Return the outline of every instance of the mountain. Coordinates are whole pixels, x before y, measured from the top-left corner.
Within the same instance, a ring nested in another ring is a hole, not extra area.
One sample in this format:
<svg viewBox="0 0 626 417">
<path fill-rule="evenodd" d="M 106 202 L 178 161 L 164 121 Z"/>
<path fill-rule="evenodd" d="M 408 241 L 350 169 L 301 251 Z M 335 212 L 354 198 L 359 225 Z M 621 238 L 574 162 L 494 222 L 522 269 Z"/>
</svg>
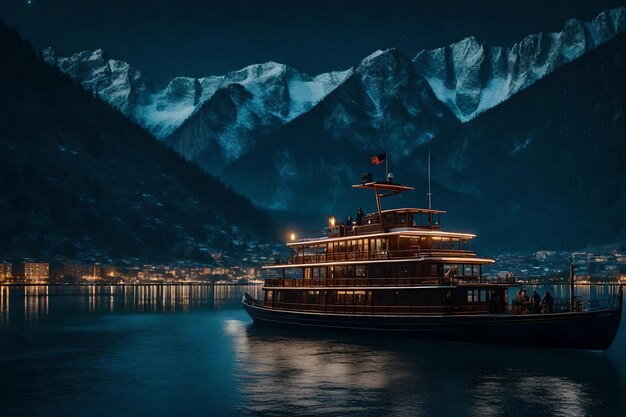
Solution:
<svg viewBox="0 0 626 417">
<path fill-rule="evenodd" d="M 305 113 L 353 75 L 353 70 L 327 73 L 312 77 L 287 66 L 273 62 L 252 65 L 225 75 L 200 78 L 176 77 L 164 88 L 156 88 L 137 70 L 124 62 L 108 58 L 101 50 L 80 52 L 69 57 L 58 57 L 50 47 L 41 53 L 46 61 L 57 66 L 79 83 L 146 128 L 186 158 L 217 176 L 230 164 L 245 156 L 282 126 Z M 421 52 L 412 60 L 415 70 L 411 77 L 426 79 L 419 88 L 428 89 L 463 123 L 509 98 L 556 69 L 600 45 L 626 29 L 626 8 L 604 11 L 589 23 L 574 19 L 567 22 L 561 32 L 534 34 L 509 47 L 495 47 L 482 43 L 471 37 L 443 48 Z M 416 124 L 399 127 L 402 122 L 389 106 L 384 113 L 378 103 L 383 97 L 397 94 L 395 90 L 384 91 L 373 87 L 366 91 L 366 101 L 358 98 L 353 102 L 373 107 L 366 110 L 369 115 L 361 120 L 356 116 L 360 109 L 337 107 L 328 119 L 335 135 L 340 136 L 349 130 L 354 136 L 352 142 L 367 146 L 374 132 L 390 131 L 379 128 L 383 125 L 398 125 L 393 136 L 384 136 L 380 145 L 401 158 L 411 153 L 411 149 L 430 140 L 436 132 L 437 116 L 428 122 L 434 124 L 423 130 Z M 405 103 L 401 107 L 408 112 L 425 107 L 419 102 Z M 370 59 L 374 64 L 381 61 L 374 58 L 383 51 L 377 51 L 360 64 L 361 71 Z M 343 122 L 343 111 L 353 114 Z M 345 98 L 345 105 L 350 108 L 351 98 Z M 427 115 L 422 113 L 422 123 L 426 123 Z"/>
<path fill-rule="evenodd" d="M 311 108 L 351 74 L 351 70 L 318 75 L 315 79 L 283 64 L 271 63 L 253 65 L 229 74 L 223 84 L 200 108 L 169 136 L 165 139 L 166 143 L 190 160 L 195 162 L 208 171 L 214 173 L 219 173 L 224 166 L 247 153 L 257 141 Z"/>
<path fill-rule="evenodd" d="M 425 77 L 438 99 L 445 103 L 462 122 L 466 121 L 506 100 L 519 91 L 527 87 L 563 65 L 572 61 L 626 30 L 626 7 L 604 11 L 590 22 L 573 19 L 566 22 L 561 32 L 532 34 L 510 47 L 494 47 L 478 41 L 472 36 L 451 45 L 433 50 L 421 51 L 413 60 L 419 74 Z"/>
<path fill-rule="evenodd" d="M 340 203 L 347 183 L 360 179 L 360 174 L 369 168 L 367 164 L 370 155 L 386 150 L 392 155 L 392 167 L 408 159 L 417 149 L 445 131 L 459 128 L 460 124 L 447 107 L 437 99 L 424 79 L 417 75 L 411 60 L 396 49 L 377 51 L 363 60 L 352 75 L 311 110 L 294 120 L 266 139 L 257 143 L 248 153 L 224 168 L 223 179 L 253 199 L 257 204 L 274 209 L 313 212 L 328 210 Z"/>
<path fill-rule="evenodd" d="M 378 178 L 384 177 L 384 167 L 371 167 L 368 157 L 387 150 L 390 168 L 398 180 L 426 189 L 425 166 L 428 151 L 432 151 L 436 205 L 451 209 L 451 225 L 474 225 L 485 241 L 497 248 L 580 247 L 588 243 L 602 243 L 623 237 L 623 191 L 621 187 L 624 127 L 623 122 L 623 56 L 626 7 L 605 11 L 590 22 L 569 20 L 561 32 L 531 35 L 509 47 L 488 46 L 471 37 L 444 48 L 421 52 L 412 60 L 396 49 L 374 52 L 352 70 L 312 79 L 275 62 L 248 67 L 195 104 L 188 118 L 163 141 L 253 200 L 256 204 L 273 210 L 280 222 L 294 219 L 302 225 L 323 224 L 326 214 L 349 215 L 359 206 L 373 211 L 370 200 L 348 186 L 359 181 L 362 172 L 373 171 Z M 293 81 L 327 86 L 297 97 L 316 97 L 294 111 Z M 403 197 L 402 205 L 425 205 L 424 193 Z M 612 218 L 605 222 L 606 209 Z"/>
<path fill-rule="evenodd" d="M 0 97 L 0 178 L 2 185 L 0 196 L 0 255 L 10 257 L 65 255 L 72 258 L 122 259 L 131 258 L 161 262 L 187 260 L 212 262 L 211 252 L 218 251 L 236 260 L 254 241 L 274 239 L 271 219 L 245 199 L 177 154 L 110 106 L 82 89 L 54 67 L 45 63 L 19 35 L 0 22 L 0 89 L 4 92 Z M 126 71 L 129 80 L 136 78 L 131 71 Z"/>
<path fill-rule="evenodd" d="M 499 248 L 579 248 L 591 244 L 624 241 L 626 237 L 626 165 L 626 46 L 626 34 L 619 34 L 601 46 L 569 64 L 560 68 L 498 106 L 478 116 L 458 131 L 442 135 L 414 155 L 419 159 L 424 159 L 428 150 L 432 152 L 437 181 L 467 196 L 472 200 L 489 202 L 493 207 L 483 213 L 479 224 L 485 239 Z M 476 222 L 482 214 L 474 206 Z"/>
<path fill-rule="evenodd" d="M 161 88 L 154 85 L 139 71 L 125 62 L 109 58 L 101 49 L 93 51 L 83 51 L 67 57 L 58 57 L 52 48 L 46 48 L 41 52 L 45 61 L 56 66 L 85 88 L 101 98 L 161 139 L 165 138 L 175 130 L 221 88 L 225 88 L 233 84 L 241 84 L 253 95 L 254 111 L 269 122 L 286 122 L 309 109 L 349 75 L 350 71 L 333 72 L 312 77 L 287 66 L 273 62 L 251 65 L 245 68 L 222 75 L 199 78 L 177 77 Z"/>
<path fill-rule="evenodd" d="M 418 192 L 404 196 L 392 204 L 425 206 L 427 152 L 432 152 L 434 207 L 448 209 L 451 215 L 447 225 L 480 234 L 483 248 L 519 250 L 542 248 L 579 248 L 592 243 L 612 242 L 626 238 L 626 188 L 623 181 L 626 176 L 626 135 L 626 34 L 620 34 L 599 47 L 553 72 L 504 102 L 467 123 L 461 123 L 424 85 L 426 81 L 409 68 L 396 50 L 373 56 L 381 65 L 364 62 L 351 77 L 310 111 L 286 125 L 245 156 L 225 169 L 224 178 L 258 203 L 276 209 L 299 212 L 302 225 L 314 220 L 323 225 L 324 215 L 353 216 L 358 205 L 374 211 L 373 200 L 362 192 L 350 190 L 350 185 L 359 182 L 361 172 L 374 172 L 377 178 L 384 177 L 384 169 L 369 165 L 369 156 L 388 148 L 390 159 L 389 166 L 398 181 L 417 186 Z M 427 134 L 429 141 L 421 140 L 413 133 L 403 136 L 404 129 L 412 127 Z M 402 109 L 411 105 L 419 108 L 424 117 L 423 122 Z M 382 102 L 374 91 L 389 91 Z"/>
</svg>

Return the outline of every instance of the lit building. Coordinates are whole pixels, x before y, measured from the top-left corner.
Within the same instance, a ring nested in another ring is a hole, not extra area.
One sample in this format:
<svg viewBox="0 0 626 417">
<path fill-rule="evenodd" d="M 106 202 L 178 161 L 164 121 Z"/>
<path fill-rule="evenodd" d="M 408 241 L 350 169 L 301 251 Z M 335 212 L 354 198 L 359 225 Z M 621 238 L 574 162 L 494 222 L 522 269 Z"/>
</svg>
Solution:
<svg viewBox="0 0 626 417">
<path fill-rule="evenodd" d="M 49 279 L 49 263 L 45 262 L 33 262 L 27 261 L 23 263 L 23 274 L 24 282 L 33 284 L 42 283 L 47 283 Z"/>
<path fill-rule="evenodd" d="M 13 277 L 13 272 L 12 263 L 4 261 L 0 263 L 0 282 L 5 281 L 11 280 Z"/>
</svg>

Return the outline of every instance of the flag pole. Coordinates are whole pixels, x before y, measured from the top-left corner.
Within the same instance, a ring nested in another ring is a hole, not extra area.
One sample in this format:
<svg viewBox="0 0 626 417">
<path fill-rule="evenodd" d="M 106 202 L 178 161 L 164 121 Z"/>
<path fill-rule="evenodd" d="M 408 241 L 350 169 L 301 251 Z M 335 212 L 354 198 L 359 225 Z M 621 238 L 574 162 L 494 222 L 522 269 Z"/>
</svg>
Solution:
<svg viewBox="0 0 626 417">
<path fill-rule="evenodd" d="M 432 202 L 431 183 L 431 165 L 430 150 L 428 153 L 428 198 L 429 210 L 433 209 L 432 208 Z"/>
<path fill-rule="evenodd" d="M 388 156 L 387 152 L 385 152 L 385 156 L 386 170 L 386 179 L 389 180 L 389 176 L 388 161 Z"/>
</svg>

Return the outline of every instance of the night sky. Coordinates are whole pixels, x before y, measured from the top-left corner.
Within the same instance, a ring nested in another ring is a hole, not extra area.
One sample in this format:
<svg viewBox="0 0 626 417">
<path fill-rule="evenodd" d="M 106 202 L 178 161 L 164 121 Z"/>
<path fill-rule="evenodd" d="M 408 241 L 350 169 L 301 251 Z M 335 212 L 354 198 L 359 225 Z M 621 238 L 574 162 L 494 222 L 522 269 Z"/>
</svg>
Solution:
<svg viewBox="0 0 626 417">
<path fill-rule="evenodd" d="M 103 48 L 111 57 L 127 61 L 157 82 L 164 82 L 177 75 L 198 76 L 221 74 L 252 64 L 271 60 L 287 64 L 310 74 L 345 69 L 356 64 L 374 50 L 397 47 L 412 57 L 422 49 L 439 47 L 472 35 L 493 45 L 508 45 L 531 33 L 543 31 L 558 31 L 568 18 L 591 19 L 603 9 L 626 5 L 626 0 L 618 1 L 599 0 L 591 1 L 459 1 L 444 0 L 430 1 L 283 1 L 233 0 L 218 2 L 191 0 L 105 0 L 0 0 L 0 13 L 6 23 L 16 28 L 37 48 L 51 46 L 63 55 L 83 50 Z"/>
</svg>

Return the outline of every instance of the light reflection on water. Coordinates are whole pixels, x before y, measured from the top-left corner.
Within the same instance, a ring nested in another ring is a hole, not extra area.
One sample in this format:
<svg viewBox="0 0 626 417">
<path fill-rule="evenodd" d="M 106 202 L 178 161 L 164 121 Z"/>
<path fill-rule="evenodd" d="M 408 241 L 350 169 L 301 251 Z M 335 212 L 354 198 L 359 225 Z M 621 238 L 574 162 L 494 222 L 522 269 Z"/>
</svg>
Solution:
<svg viewBox="0 0 626 417">
<path fill-rule="evenodd" d="M 116 285 L 100 286 L 56 286 L 39 285 L 35 286 L 0 286 L 0 324 L 8 324 L 10 319 L 14 322 L 22 320 L 33 325 L 50 314 L 50 308 L 73 313 L 83 312 L 96 313 L 125 313 L 147 312 L 152 313 L 175 312 L 185 312 L 195 308 L 209 307 L 218 308 L 235 303 L 240 299 L 243 289 L 255 297 L 260 297 L 260 286 L 202 285 L 136 285 L 120 286 Z M 52 299 L 53 306 L 48 306 Z"/>
<path fill-rule="evenodd" d="M 242 408 L 249 415 L 389 415 L 408 416 L 431 415 L 474 415 L 478 416 L 509 415 L 573 416 L 594 415 L 618 416 L 623 414 L 623 384 L 610 359 L 598 353 L 532 349 L 422 341 L 389 337 L 383 340 L 357 336 L 335 335 L 247 326 L 242 322 L 225 322 L 225 331 L 234 338 L 239 378 L 246 401 Z"/>
<path fill-rule="evenodd" d="M 61 415 L 100 416 L 119 415 L 248 416 L 397 416 L 468 415 L 613 416 L 626 415 L 626 358 L 626 332 L 624 320 L 618 338 L 607 354 L 422 341 L 404 338 L 269 328 L 252 324 L 239 303 L 243 290 L 259 297 L 260 287 L 208 286 L 136 286 L 0 287 L 0 405 L 7 415 Z M 617 292 L 616 288 L 577 287 L 576 294 L 600 298 Z M 567 297 L 567 287 L 551 289 L 556 296 Z M 119 399 L 120 403 L 111 409 L 111 399 Z"/>
</svg>

